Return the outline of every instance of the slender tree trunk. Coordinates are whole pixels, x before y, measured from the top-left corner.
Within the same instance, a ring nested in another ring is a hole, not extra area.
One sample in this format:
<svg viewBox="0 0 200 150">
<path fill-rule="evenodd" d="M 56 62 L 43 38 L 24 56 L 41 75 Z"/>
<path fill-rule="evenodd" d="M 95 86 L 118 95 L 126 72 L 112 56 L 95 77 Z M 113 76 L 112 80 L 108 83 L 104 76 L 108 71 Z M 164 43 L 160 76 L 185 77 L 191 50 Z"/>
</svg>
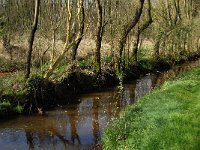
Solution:
<svg viewBox="0 0 200 150">
<path fill-rule="evenodd" d="M 156 41 L 154 46 L 155 56 L 156 59 L 159 59 L 160 52 L 160 48 L 161 38 L 163 37 L 159 36 Z"/>
<path fill-rule="evenodd" d="M 139 29 L 138 30 L 135 37 L 136 37 L 136 41 L 134 42 L 134 47 L 133 48 L 134 61 L 135 61 L 135 63 L 137 64 L 138 61 L 138 45 L 139 45 L 139 41 L 140 41 L 140 32 L 139 32 Z M 139 28 L 139 27 L 138 27 Z"/>
<path fill-rule="evenodd" d="M 11 0 L 6 0 L 8 1 L 4 2 L 5 3 L 4 10 L 6 13 L 5 12 L 6 16 L 5 25 L 4 25 L 6 29 L 3 34 L 2 39 L 4 49 L 10 54 L 10 58 L 12 62 L 12 57 L 11 44 L 10 42 L 11 38 L 10 40 L 11 28 L 11 21 L 10 23 L 11 19 L 10 21 L 11 11 Z"/>
<path fill-rule="evenodd" d="M 67 31 L 68 31 L 65 44 L 64 45 L 62 53 L 58 56 L 50 66 L 44 75 L 45 80 L 46 79 L 50 79 L 48 78 L 53 74 L 54 70 L 58 67 L 60 63 L 63 59 L 65 56 L 65 55 L 69 50 L 77 48 L 75 49 L 77 49 L 82 39 L 84 31 L 84 23 L 85 17 L 84 8 L 83 4 L 84 0 L 79 0 L 78 3 L 78 13 L 79 29 L 78 33 L 72 39 L 71 30 L 72 29 L 71 26 L 72 17 L 70 5 L 68 2 L 68 20 L 67 18 L 68 24 Z M 69 0 L 68 1 L 69 3 Z"/>
<path fill-rule="evenodd" d="M 111 54 L 111 59 L 112 57 L 111 65 L 113 71 L 114 69 L 114 41 L 113 43 L 114 39 L 114 35 L 113 32 L 114 34 L 113 24 L 113 20 L 112 16 L 113 12 L 112 4 L 112 0 L 109 0 L 108 9 L 109 18 L 109 22 L 110 26 L 109 25 L 110 31 L 109 29 L 110 35 L 110 40 Z"/>
<path fill-rule="evenodd" d="M 167 0 L 166 5 L 167 12 L 168 16 L 169 25 L 172 26 L 173 24 L 172 16 L 171 9 L 171 3 L 170 5 L 169 0 Z"/>
<path fill-rule="evenodd" d="M 40 0 L 35 0 L 35 9 L 34 20 L 32 28 L 30 35 L 30 37 L 28 43 L 28 54 L 27 58 L 26 71 L 26 78 L 27 80 L 30 76 L 31 62 L 33 47 L 33 46 L 35 35 L 37 29 L 38 23 L 39 10 L 40 4 Z"/>
<path fill-rule="evenodd" d="M 79 12 L 80 10 L 81 12 L 78 17 L 79 26 L 79 30 L 80 38 L 79 37 L 77 41 L 73 46 L 71 50 L 72 54 L 71 58 L 72 56 L 72 71 L 74 71 L 75 67 L 75 62 L 77 54 L 77 51 L 81 41 L 82 41 L 83 36 L 85 27 L 85 15 L 84 4 L 84 0 L 80 0 L 82 1 L 78 1 Z"/>
<path fill-rule="evenodd" d="M 84 4 L 84 0 L 81 0 L 79 3 L 78 7 L 80 7 L 82 14 L 81 12 L 78 18 L 79 24 L 79 31 L 81 36 L 80 37 L 72 49 L 73 54 L 72 55 L 72 60 L 74 61 L 76 60 L 77 50 L 79 46 L 81 41 L 82 41 L 83 36 L 85 27 L 85 15 Z"/>
<path fill-rule="evenodd" d="M 55 43 L 56 35 L 56 31 L 55 30 L 57 29 L 53 29 L 53 35 L 52 46 L 51 59 L 50 61 L 52 64 L 55 57 Z"/>
<path fill-rule="evenodd" d="M 153 20 L 151 14 L 151 4 L 150 0 L 148 0 L 148 7 L 147 11 L 148 19 L 145 23 L 141 25 L 141 28 L 139 24 L 138 25 L 138 29 L 136 33 L 136 40 L 134 44 L 133 52 L 135 59 L 134 58 L 136 65 L 138 61 L 138 49 L 140 38 L 141 33 L 145 31 L 143 30 L 146 30 L 153 22 Z"/>
<path fill-rule="evenodd" d="M 96 1 L 97 13 L 98 17 L 97 26 L 96 41 L 95 56 L 95 72 L 97 76 L 101 75 L 101 46 L 103 29 L 102 24 L 102 6 L 100 2 L 100 0 L 94 0 Z"/>
<path fill-rule="evenodd" d="M 116 57 L 116 64 L 115 62 L 116 67 L 114 67 L 118 70 L 120 70 L 122 67 L 122 54 L 124 47 L 126 43 L 127 37 L 128 35 L 134 27 L 135 27 L 139 20 L 141 16 L 144 4 L 144 1 L 146 0 L 140 0 L 139 5 L 139 7 L 137 8 L 135 13 L 134 16 L 133 20 L 126 25 L 124 26 L 121 37 L 120 37 L 118 45 L 118 55 Z"/>
</svg>

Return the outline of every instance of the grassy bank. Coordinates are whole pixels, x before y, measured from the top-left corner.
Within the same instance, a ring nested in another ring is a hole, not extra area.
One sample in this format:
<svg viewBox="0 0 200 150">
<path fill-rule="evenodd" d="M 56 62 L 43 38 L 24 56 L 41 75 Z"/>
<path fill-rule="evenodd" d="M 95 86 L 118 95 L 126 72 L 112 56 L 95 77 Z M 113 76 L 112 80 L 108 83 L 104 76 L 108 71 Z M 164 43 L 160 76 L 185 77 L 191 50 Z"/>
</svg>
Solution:
<svg viewBox="0 0 200 150">
<path fill-rule="evenodd" d="M 138 149 L 200 149 L 200 91 L 200 67 L 199 67 L 177 78 L 167 82 L 161 87 L 157 89 L 149 95 L 146 95 L 133 105 L 129 107 L 121 113 L 119 118 L 109 125 L 104 134 L 102 138 L 102 141 L 104 149 L 131 149 L 129 150 Z"/>
</svg>

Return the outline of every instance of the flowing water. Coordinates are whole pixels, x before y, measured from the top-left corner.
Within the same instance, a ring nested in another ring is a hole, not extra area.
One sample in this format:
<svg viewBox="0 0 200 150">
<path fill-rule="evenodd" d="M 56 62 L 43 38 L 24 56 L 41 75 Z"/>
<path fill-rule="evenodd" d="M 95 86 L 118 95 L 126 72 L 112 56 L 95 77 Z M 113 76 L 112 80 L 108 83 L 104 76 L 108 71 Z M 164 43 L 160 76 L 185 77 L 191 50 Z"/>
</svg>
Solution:
<svg viewBox="0 0 200 150">
<path fill-rule="evenodd" d="M 171 70 L 164 72 L 156 74 L 149 74 L 137 80 L 130 81 L 129 83 L 123 85 L 123 91 L 120 87 L 115 87 L 106 89 L 102 92 L 99 92 L 88 94 L 83 95 L 80 97 L 81 103 L 76 105 L 61 106 L 54 110 L 46 112 L 46 114 L 42 116 L 38 115 L 30 116 L 19 116 L 15 118 L 3 120 L 0 120 L 0 150 L 15 150 L 38 149 L 45 149 L 49 150 L 53 149 L 58 150 L 67 149 L 74 150 L 84 150 L 91 149 L 91 147 L 100 143 L 100 139 L 103 132 L 106 126 L 112 119 L 117 117 L 119 113 L 124 107 L 133 103 L 140 97 L 148 93 L 155 87 L 159 86 L 168 79 L 176 76 L 183 72 L 200 65 L 200 61 L 193 61 L 195 62 L 186 63 L 180 66 L 174 66 Z"/>
</svg>

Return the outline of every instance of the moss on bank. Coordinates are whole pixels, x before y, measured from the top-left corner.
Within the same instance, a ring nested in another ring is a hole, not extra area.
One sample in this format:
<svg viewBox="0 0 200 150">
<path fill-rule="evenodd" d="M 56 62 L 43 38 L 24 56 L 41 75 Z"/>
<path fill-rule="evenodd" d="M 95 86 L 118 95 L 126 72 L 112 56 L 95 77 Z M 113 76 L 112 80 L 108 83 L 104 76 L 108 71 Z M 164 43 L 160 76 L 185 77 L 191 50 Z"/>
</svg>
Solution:
<svg viewBox="0 0 200 150">
<path fill-rule="evenodd" d="M 165 83 L 164 85 L 154 91 L 149 95 L 147 95 L 140 99 L 133 105 L 127 108 L 122 112 L 121 111 L 120 117 L 110 124 L 105 131 L 102 138 L 103 148 L 106 149 L 128 149 L 132 150 L 137 149 L 181 149 L 200 149 L 200 105 L 200 67 L 199 67 Z"/>
</svg>

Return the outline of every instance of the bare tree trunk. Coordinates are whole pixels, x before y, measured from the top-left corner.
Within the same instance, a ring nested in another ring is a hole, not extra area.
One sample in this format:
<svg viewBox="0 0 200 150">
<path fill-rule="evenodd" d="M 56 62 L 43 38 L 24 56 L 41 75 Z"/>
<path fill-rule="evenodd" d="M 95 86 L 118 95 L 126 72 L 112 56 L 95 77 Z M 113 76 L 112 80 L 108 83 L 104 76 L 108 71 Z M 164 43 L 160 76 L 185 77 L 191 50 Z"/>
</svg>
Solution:
<svg viewBox="0 0 200 150">
<path fill-rule="evenodd" d="M 85 12 L 84 7 L 83 3 L 84 4 L 83 0 L 81 0 L 78 5 L 79 9 L 79 11 L 83 12 L 81 13 L 80 13 L 78 17 L 79 26 L 79 30 L 81 37 L 80 35 L 80 39 L 79 37 L 78 40 L 73 46 L 71 50 L 72 54 L 72 72 L 75 68 L 75 63 L 77 52 L 78 46 L 79 48 L 80 43 L 82 40 L 84 32 L 85 26 Z"/>
<path fill-rule="evenodd" d="M 144 33 L 144 30 L 148 28 L 153 22 L 153 20 L 151 14 L 151 4 L 150 0 L 148 0 L 148 9 L 147 11 L 148 19 L 145 23 L 141 25 L 141 28 L 138 23 L 138 30 L 136 34 L 136 40 L 134 44 L 133 52 L 135 59 L 134 58 L 136 64 L 138 61 L 138 47 L 140 39 L 140 36 L 143 31 Z"/>
<path fill-rule="evenodd" d="M 97 26 L 96 41 L 95 56 L 95 63 L 94 61 L 95 68 L 95 72 L 97 76 L 101 75 L 101 51 L 100 53 L 101 48 L 102 36 L 103 31 L 101 30 L 103 30 L 102 23 L 102 6 L 100 2 L 100 0 L 96 0 L 97 13 L 98 17 Z"/>
<path fill-rule="evenodd" d="M 138 62 L 138 45 L 139 45 L 139 41 L 140 41 L 140 31 L 139 31 L 140 30 L 138 26 L 138 31 L 136 32 L 136 36 L 135 36 L 136 37 L 136 41 L 134 42 L 134 47 L 133 47 L 133 56 L 134 56 L 134 60 L 136 64 Z M 138 25 L 139 26 L 139 25 Z"/>
<path fill-rule="evenodd" d="M 3 33 L 2 40 L 4 49 L 8 52 L 10 56 L 10 60 L 12 61 L 12 54 L 10 38 L 11 34 L 11 18 L 10 20 L 11 12 L 11 0 L 8 0 L 4 2 L 5 4 L 4 9 L 6 17 L 5 23 L 4 21 L 3 24 L 4 27 L 2 27 L 6 29 L 5 30 Z"/>
<path fill-rule="evenodd" d="M 78 13 L 77 15 L 79 23 L 79 30 L 76 36 L 72 36 L 70 30 L 71 32 L 71 26 L 72 16 L 70 7 L 69 0 L 68 1 L 68 25 L 67 29 L 68 31 L 65 44 L 64 45 L 62 53 L 55 59 L 53 63 L 50 64 L 50 66 L 46 72 L 45 71 L 44 77 L 45 79 L 49 79 L 49 77 L 53 74 L 54 70 L 58 67 L 60 63 L 63 59 L 68 51 L 72 49 L 77 49 L 82 39 L 84 30 L 84 22 L 85 18 L 83 2 L 85 0 L 79 0 L 78 3 Z"/>
<path fill-rule="evenodd" d="M 33 48 L 34 39 L 38 24 L 39 8 L 40 4 L 40 0 L 35 0 L 35 9 L 34 20 L 32 28 L 30 35 L 30 37 L 28 43 L 28 53 L 27 57 L 26 72 L 26 78 L 27 80 L 30 76 L 31 61 Z"/>
<path fill-rule="evenodd" d="M 120 37 L 118 45 L 118 55 L 116 57 L 116 69 L 119 70 L 122 68 L 122 54 L 124 47 L 126 43 L 127 37 L 128 35 L 134 27 L 135 27 L 139 20 L 142 13 L 143 7 L 144 5 L 144 1 L 146 0 L 140 0 L 139 5 L 139 7 L 137 8 L 135 13 L 134 16 L 133 20 L 126 25 L 124 26 L 121 37 Z"/>
<path fill-rule="evenodd" d="M 159 59 L 160 51 L 160 45 L 162 36 L 160 35 L 159 35 L 156 41 L 154 46 L 155 56 L 156 59 Z"/>
<path fill-rule="evenodd" d="M 114 34 L 113 30 L 114 32 L 113 25 L 112 13 L 113 14 L 112 2 L 111 1 L 113 0 L 109 0 L 108 9 L 109 18 L 109 22 L 110 26 L 109 25 L 110 31 L 109 30 L 110 34 L 110 38 L 111 52 L 111 59 L 112 57 L 111 65 L 113 71 L 114 69 L 114 36 L 113 32 Z"/>
<path fill-rule="evenodd" d="M 56 33 L 54 32 L 56 32 L 54 28 L 53 33 L 52 47 L 51 58 L 50 63 L 52 63 L 54 59 L 55 55 L 55 45 Z"/>
</svg>

